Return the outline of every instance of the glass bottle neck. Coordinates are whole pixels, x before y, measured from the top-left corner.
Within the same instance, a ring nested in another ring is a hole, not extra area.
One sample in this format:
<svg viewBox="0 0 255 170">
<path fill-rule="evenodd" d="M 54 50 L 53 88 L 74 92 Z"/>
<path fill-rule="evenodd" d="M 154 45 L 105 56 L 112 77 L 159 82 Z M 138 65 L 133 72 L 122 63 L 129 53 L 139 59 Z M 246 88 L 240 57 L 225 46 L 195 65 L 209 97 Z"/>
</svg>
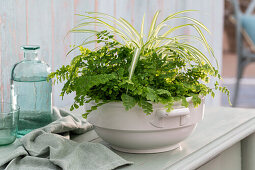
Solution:
<svg viewBox="0 0 255 170">
<path fill-rule="evenodd" d="M 38 54 L 36 50 L 25 50 L 24 52 L 24 56 L 25 60 L 38 60 Z"/>
</svg>

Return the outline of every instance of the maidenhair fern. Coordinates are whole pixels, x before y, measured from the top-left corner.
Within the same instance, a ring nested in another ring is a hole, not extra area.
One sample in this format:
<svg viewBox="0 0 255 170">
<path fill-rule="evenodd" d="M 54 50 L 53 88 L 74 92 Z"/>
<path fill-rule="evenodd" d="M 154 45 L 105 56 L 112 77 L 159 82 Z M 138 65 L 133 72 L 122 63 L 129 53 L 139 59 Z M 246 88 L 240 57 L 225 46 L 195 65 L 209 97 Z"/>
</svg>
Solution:
<svg viewBox="0 0 255 170">
<path fill-rule="evenodd" d="M 89 12 L 84 15 L 80 15 L 84 21 L 72 29 L 71 32 L 80 32 L 93 34 L 81 44 L 75 47 L 70 52 L 79 47 L 80 55 L 76 56 L 69 65 L 61 67 L 60 69 L 50 74 L 49 78 L 55 78 L 59 81 L 66 81 L 60 96 L 75 92 L 74 104 L 71 106 L 71 110 L 91 101 L 98 103 L 90 108 L 84 116 L 107 102 L 122 101 L 125 108 L 128 110 L 132 108 L 136 105 L 142 107 L 145 113 L 149 114 L 153 112 L 152 103 L 161 103 L 170 111 L 175 101 L 181 101 L 183 106 L 188 107 L 187 97 L 192 97 L 192 101 L 195 107 L 201 103 L 201 97 L 210 94 L 214 96 L 214 89 L 226 93 L 229 97 L 229 92 L 226 87 L 220 87 L 218 81 L 214 81 L 215 89 L 211 88 L 207 85 L 211 76 L 221 79 L 217 69 L 210 62 L 207 56 L 198 49 L 192 45 L 191 41 L 186 40 L 193 40 L 203 45 L 208 52 L 209 56 L 214 57 L 213 51 L 203 35 L 202 30 L 209 31 L 204 25 L 195 19 L 184 15 L 193 10 L 186 10 L 169 15 L 165 19 L 158 23 L 159 10 L 155 14 L 147 35 L 144 34 L 144 24 L 145 16 L 143 16 L 140 33 L 128 22 L 122 18 L 118 19 L 110 15 L 96 12 Z M 197 31 L 197 35 L 174 35 L 173 33 L 177 30 L 188 26 L 193 28 Z M 184 19 L 191 22 L 173 27 L 168 22 L 174 19 Z M 85 45 L 96 42 L 100 45 L 95 50 L 89 50 Z M 87 29 L 92 25 L 96 25 L 104 29 L 98 31 Z M 90 39 L 95 37 L 96 34 L 96 39 Z"/>
</svg>

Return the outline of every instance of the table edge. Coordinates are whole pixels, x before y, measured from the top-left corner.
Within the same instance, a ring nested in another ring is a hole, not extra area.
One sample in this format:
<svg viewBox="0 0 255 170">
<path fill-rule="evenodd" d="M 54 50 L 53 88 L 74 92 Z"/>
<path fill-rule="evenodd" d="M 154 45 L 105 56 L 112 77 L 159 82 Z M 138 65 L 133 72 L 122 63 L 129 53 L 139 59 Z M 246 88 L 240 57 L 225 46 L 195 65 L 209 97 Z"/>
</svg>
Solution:
<svg viewBox="0 0 255 170">
<path fill-rule="evenodd" d="M 255 118 L 251 118 L 253 119 L 248 120 L 224 135 L 219 137 L 205 146 L 193 153 L 179 160 L 173 164 L 169 165 L 163 169 L 194 169 L 198 168 L 209 160 L 215 157 L 223 151 L 230 147 L 239 141 L 243 139 L 251 134 L 255 132 Z"/>
</svg>

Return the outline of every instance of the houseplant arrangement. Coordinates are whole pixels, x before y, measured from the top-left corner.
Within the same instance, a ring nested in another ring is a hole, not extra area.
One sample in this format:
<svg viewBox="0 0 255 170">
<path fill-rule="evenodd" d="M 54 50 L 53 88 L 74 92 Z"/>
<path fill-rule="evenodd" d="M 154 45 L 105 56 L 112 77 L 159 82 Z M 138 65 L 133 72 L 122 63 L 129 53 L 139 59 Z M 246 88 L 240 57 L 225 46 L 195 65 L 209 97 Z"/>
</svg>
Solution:
<svg viewBox="0 0 255 170">
<path fill-rule="evenodd" d="M 213 88 L 207 86 L 211 77 L 221 78 L 218 72 L 218 68 L 213 67 L 207 56 L 197 48 L 190 44 L 198 43 L 202 44 L 207 51 L 209 56 L 214 58 L 213 50 L 207 42 L 201 30 L 209 31 L 204 25 L 195 19 L 182 15 L 193 10 L 187 10 L 172 14 L 167 17 L 161 22 L 157 23 L 159 11 L 156 12 L 153 18 L 147 35 L 145 35 L 144 26 L 145 17 L 143 17 L 140 33 L 127 21 L 123 18 L 118 19 L 110 15 L 96 12 L 89 12 L 84 15 L 79 15 L 83 18 L 83 22 L 72 29 L 71 32 L 82 32 L 92 34 L 81 44 L 73 48 L 69 53 L 78 48 L 80 52 L 79 56 L 74 57 L 71 63 L 52 73 L 48 78 L 56 78 L 57 82 L 66 81 L 62 90 L 61 96 L 75 92 L 74 104 L 69 108 L 72 110 L 87 103 L 94 103 L 87 107 L 87 111 L 82 115 L 86 118 L 93 124 L 98 135 L 111 144 L 113 148 L 127 152 L 142 153 L 160 152 L 173 149 L 177 147 L 179 142 L 187 137 L 194 129 L 198 121 L 202 119 L 204 107 L 204 96 L 210 94 L 214 96 Z M 193 28 L 197 31 L 198 35 L 174 35 L 175 31 L 189 26 Z M 168 24 L 172 19 L 186 19 L 188 23 L 174 27 Z M 224 87 L 220 87 L 218 81 L 214 81 L 214 88 L 229 95 L 229 91 Z M 98 43 L 98 47 L 92 50 L 84 47 L 91 43 Z M 86 28 L 93 25 L 103 29 L 98 31 Z M 217 62 L 215 58 L 216 66 Z"/>
</svg>

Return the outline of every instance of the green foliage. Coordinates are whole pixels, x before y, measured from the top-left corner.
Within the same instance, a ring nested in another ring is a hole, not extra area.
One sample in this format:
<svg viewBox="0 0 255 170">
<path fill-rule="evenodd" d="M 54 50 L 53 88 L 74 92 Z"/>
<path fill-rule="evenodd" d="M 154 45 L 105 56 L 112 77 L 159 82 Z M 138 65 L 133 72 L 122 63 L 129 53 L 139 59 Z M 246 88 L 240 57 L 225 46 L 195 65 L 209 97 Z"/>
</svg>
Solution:
<svg viewBox="0 0 255 170">
<path fill-rule="evenodd" d="M 204 46 L 210 56 L 215 57 L 212 49 L 203 35 L 202 30 L 203 30 L 209 33 L 211 32 L 201 23 L 195 19 L 184 15 L 182 15 L 190 12 L 194 12 L 194 10 L 186 10 L 178 12 L 169 15 L 163 20 L 157 24 L 160 11 L 156 12 L 152 20 L 148 34 L 144 36 L 144 26 L 145 14 L 142 21 L 140 33 L 127 21 L 123 18 L 116 18 L 113 16 L 104 13 L 96 12 L 88 12 L 83 15 L 78 15 L 83 18 L 82 23 L 73 28 L 70 32 L 79 33 L 83 32 L 86 33 L 97 34 L 98 32 L 94 30 L 87 29 L 88 26 L 93 26 L 97 25 L 98 27 L 103 28 L 107 30 L 113 34 L 121 40 L 122 44 L 135 51 L 133 55 L 129 70 L 129 80 L 131 80 L 138 61 L 141 55 L 145 51 L 149 49 L 156 49 L 160 51 L 163 55 L 168 55 L 170 49 L 175 52 L 181 54 L 181 56 L 200 63 L 204 62 L 208 64 L 213 71 L 213 67 L 208 58 L 201 52 L 195 47 L 191 45 L 192 41 L 188 41 L 191 39 Z M 198 36 L 192 35 L 179 35 L 171 36 L 177 31 L 186 27 L 191 27 L 197 32 Z M 175 26 L 169 26 L 172 20 L 176 20 L 179 19 L 189 22 L 181 25 Z M 87 44 L 96 42 L 98 40 L 92 40 L 90 41 L 85 41 L 80 45 L 82 46 Z M 218 67 L 217 59 L 215 60 L 217 64 Z M 88 38 L 94 38 L 92 36 Z"/>
<path fill-rule="evenodd" d="M 137 102 L 134 97 L 132 97 L 126 94 L 122 94 L 121 97 L 123 104 L 124 105 L 126 110 L 128 110 L 135 106 Z"/>
<path fill-rule="evenodd" d="M 89 113 L 105 103 L 117 101 L 121 101 L 127 111 L 137 105 L 142 108 L 146 114 L 150 114 L 153 110 L 152 103 L 163 103 L 170 112 L 175 101 L 181 101 L 182 106 L 189 107 L 186 97 L 192 97 L 192 102 L 194 106 L 198 106 L 201 102 L 201 97 L 210 94 L 214 97 L 214 89 L 206 85 L 210 81 L 210 77 L 215 77 L 221 80 L 221 77 L 202 52 L 185 42 L 181 42 L 181 39 L 186 39 L 185 35 L 176 36 L 173 38 L 166 37 L 175 30 L 185 26 L 173 27 L 163 34 L 159 35 L 160 30 L 164 28 L 167 21 L 176 18 L 181 14 L 190 11 L 185 11 L 170 15 L 156 26 L 157 17 L 159 12 L 155 13 L 146 41 L 144 41 L 143 28 L 142 23 L 140 35 L 124 18 L 118 19 L 106 14 L 98 13 L 88 13 L 98 15 L 93 17 L 89 16 L 84 16 L 85 20 L 90 19 L 94 20 L 92 23 L 106 26 L 110 32 L 106 30 L 96 33 L 96 39 L 91 41 L 87 40 L 82 45 L 74 47 L 74 49 L 79 48 L 81 54 L 73 58 L 70 64 L 62 67 L 55 72 L 51 73 L 49 78 L 56 78 L 57 82 L 65 82 L 60 96 L 75 92 L 74 104 L 71 106 L 71 110 L 83 105 L 94 100 L 97 104 L 89 109 L 83 116 L 86 117 Z M 193 27 L 199 32 L 200 37 L 192 37 L 203 43 L 208 50 L 213 55 L 211 48 L 207 43 L 199 28 L 207 29 L 200 22 L 188 17 L 178 17 L 188 19 L 194 23 Z M 79 28 L 91 24 L 86 22 L 74 28 L 71 32 L 88 32 L 93 33 L 95 32 L 81 29 Z M 82 46 L 91 42 L 97 42 L 100 46 L 92 51 Z M 229 96 L 229 92 L 226 87 L 220 87 L 218 81 L 215 81 L 215 90 L 219 90 Z M 110 16 L 116 25 L 122 28 L 122 31 L 107 24 L 104 20 L 108 21 Z M 116 40 L 116 35 L 122 38 L 123 43 Z M 115 36 L 109 33 L 113 32 Z"/>
</svg>

